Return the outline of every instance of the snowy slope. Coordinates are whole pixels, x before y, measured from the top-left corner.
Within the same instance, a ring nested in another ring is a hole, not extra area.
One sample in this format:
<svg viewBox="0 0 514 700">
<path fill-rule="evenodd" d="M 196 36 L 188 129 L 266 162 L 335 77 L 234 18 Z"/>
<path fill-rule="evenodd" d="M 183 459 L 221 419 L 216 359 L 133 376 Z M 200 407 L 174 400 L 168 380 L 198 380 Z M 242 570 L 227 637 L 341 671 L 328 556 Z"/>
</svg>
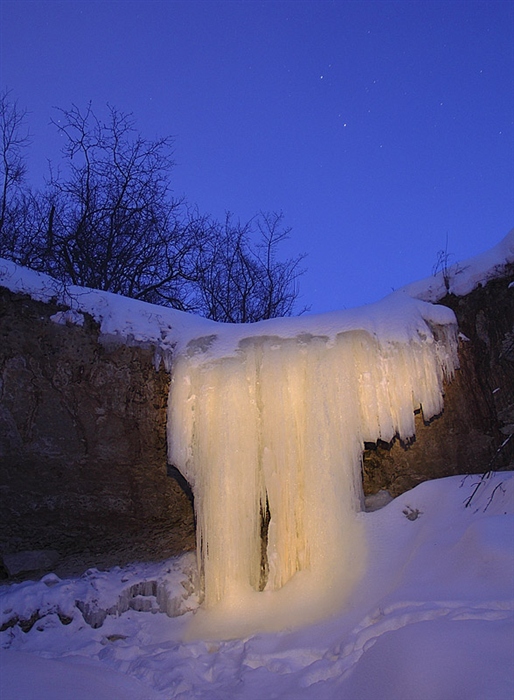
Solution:
<svg viewBox="0 0 514 700">
<path fill-rule="evenodd" d="M 100 627 L 89 626 L 74 601 L 82 600 L 103 609 L 126 597 L 126 590 L 137 582 L 169 578 L 169 599 L 180 599 L 183 606 L 194 608 L 198 602 L 184 590 L 191 558 L 106 572 L 91 570 L 78 579 L 60 581 L 51 575 L 40 581 L 0 587 L 0 620 L 27 619 L 39 609 L 41 617 L 26 633 L 17 624 L 0 633 L 0 697 L 4 700 L 147 699 L 159 698 L 220 700 L 277 698 L 295 700 L 511 700 L 514 693 L 514 610 L 512 584 L 514 573 L 514 472 L 503 472 L 486 479 L 468 508 L 464 507 L 479 477 L 454 477 L 424 483 L 375 512 L 360 514 L 369 544 L 369 569 L 344 609 L 325 622 L 292 631 L 224 642 L 180 641 L 193 611 L 174 618 L 159 611 L 156 597 L 139 595 L 141 613 L 130 607 L 124 612 L 108 614 Z"/>
</svg>

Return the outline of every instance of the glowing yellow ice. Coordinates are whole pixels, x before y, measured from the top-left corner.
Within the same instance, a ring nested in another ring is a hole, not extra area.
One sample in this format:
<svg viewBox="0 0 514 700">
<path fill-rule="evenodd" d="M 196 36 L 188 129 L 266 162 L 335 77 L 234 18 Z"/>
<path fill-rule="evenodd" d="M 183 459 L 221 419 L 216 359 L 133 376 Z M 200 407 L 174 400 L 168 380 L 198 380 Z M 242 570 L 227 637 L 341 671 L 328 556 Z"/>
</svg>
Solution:
<svg viewBox="0 0 514 700">
<path fill-rule="evenodd" d="M 254 621 L 258 628 L 274 628 L 287 624 L 287 608 L 306 608 L 307 591 L 323 589 L 325 599 L 340 604 L 362 572 L 365 548 L 356 514 L 361 504 L 361 460 L 364 441 L 390 440 L 396 435 L 405 438 L 414 434 L 414 411 L 421 406 L 427 419 L 443 410 L 443 376 L 452 374 L 455 363 L 455 329 L 451 326 L 438 328 L 438 341 L 427 324 L 425 334 L 414 333 L 408 342 L 381 341 L 365 330 L 349 330 L 332 337 L 305 334 L 292 338 L 253 336 L 240 341 L 235 353 L 217 358 L 198 352 L 177 357 L 173 365 L 168 422 L 169 460 L 180 469 L 193 488 L 197 521 L 197 549 L 203 584 L 205 609 L 242 610 L 253 605 L 258 612 Z M 266 536 L 262 539 L 264 516 L 270 518 Z M 307 618 L 326 613 L 322 605 Z"/>
</svg>

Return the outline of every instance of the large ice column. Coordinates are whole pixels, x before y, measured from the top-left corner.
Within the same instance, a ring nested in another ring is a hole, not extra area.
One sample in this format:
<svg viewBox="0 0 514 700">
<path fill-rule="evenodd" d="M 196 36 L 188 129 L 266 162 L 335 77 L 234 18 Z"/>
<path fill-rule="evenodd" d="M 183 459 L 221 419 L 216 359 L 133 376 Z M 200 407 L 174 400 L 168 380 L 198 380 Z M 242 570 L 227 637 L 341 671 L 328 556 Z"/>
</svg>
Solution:
<svg viewBox="0 0 514 700">
<path fill-rule="evenodd" d="M 200 343 L 177 357 L 173 363 L 168 422 L 169 457 L 189 481 L 195 496 L 199 565 L 202 573 L 206 608 L 244 596 L 246 592 L 264 590 L 261 596 L 280 590 L 302 572 L 310 572 L 320 586 L 343 588 L 356 579 L 363 560 L 356 515 L 361 503 L 361 460 L 364 441 L 390 440 L 397 434 L 404 439 L 414 435 L 414 411 L 422 407 L 426 420 L 443 410 L 443 378 L 452 374 L 456 361 L 454 324 L 435 325 L 417 321 L 406 318 L 407 331 L 384 338 L 368 329 L 351 328 L 332 335 L 301 333 L 293 337 L 254 334 L 239 340 L 234 352 L 219 356 Z M 269 519 L 267 534 L 263 539 L 263 523 Z"/>
</svg>

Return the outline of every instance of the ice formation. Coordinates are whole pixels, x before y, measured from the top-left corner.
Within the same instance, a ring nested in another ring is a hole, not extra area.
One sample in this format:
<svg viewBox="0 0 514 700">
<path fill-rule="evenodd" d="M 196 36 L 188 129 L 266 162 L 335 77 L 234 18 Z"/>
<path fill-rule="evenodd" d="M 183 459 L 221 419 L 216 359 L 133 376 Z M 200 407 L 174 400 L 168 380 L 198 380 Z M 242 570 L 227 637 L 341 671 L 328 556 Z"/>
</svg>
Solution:
<svg viewBox="0 0 514 700">
<path fill-rule="evenodd" d="M 236 609 L 245 614 L 254 606 L 258 628 L 287 626 L 287 609 L 294 604 L 307 606 L 309 588 L 326 590 L 326 601 L 341 601 L 362 572 L 364 548 L 357 514 L 361 501 L 361 459 L 364 442 L 389 441 L 396 435 L 405 440 L 414 435 L 414 412 L 421 407 L 426 420 L 443 410 L 443 378 L 451 378 L 457 364 L 455 316 L 448 309 L 396 296 L 394 300 L 338 316 L 341 331 L 336 333 L 333 315 L 308 320 L 313 332 L 287 337 L 287 323 L 258 324 L 241 337 L 231 353 L 216 335 L 196 340 L 173 360 L 168 422 L 169 460 L 180 469 L 193 488 L 197 521 L 197 549 L 204 590 L 204 610 Z M 264 334 L 264 329 L 282 330 L 282 334 Z"/>
</svg>

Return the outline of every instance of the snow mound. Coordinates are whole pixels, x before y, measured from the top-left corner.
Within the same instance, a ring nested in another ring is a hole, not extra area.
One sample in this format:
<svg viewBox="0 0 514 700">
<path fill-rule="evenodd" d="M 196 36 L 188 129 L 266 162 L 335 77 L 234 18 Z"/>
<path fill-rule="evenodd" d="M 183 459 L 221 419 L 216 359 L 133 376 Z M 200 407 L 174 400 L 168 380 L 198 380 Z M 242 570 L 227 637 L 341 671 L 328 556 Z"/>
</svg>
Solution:
<svg viewBox="0 0 514 700">
<path fill-rule="evenodd" d="M 368 542 L 370 565 L 346 607 L 320 623 L 280 634 L 265 634 L 224 642 L 182 641 L 193 610 L 177 618 L 131 608 L 119 615 L 108 615 L 101 627 L 90 627 L 78 612 L 68 625 L 49 615 L 25 631 L 16 625 L 0 631 L 0 695 L 3 700 L 66 700 L 71 697 L 109 700 L 113 697 L 186 700 L 241 699 L 332 700 L 336 697 L 357 700 L 494 700 L 511 700 L 514 692 L 514 604 L 511 585 L 514 572 L 514 472 L 491 473 L 466 507 L 480 476 L 452 477 L 423 483 L 375 512 L 359 514 Z M 51 576 L 40 581 L 0 587 L 0 610 L 21 618 L 42 605 L 41 590 L 58 592 L 58 602 L 71 600 L 87 579 L 89 591 L 95 591 L 102 608 L 121 598 L 128 585 L 157 579 L 172 563 L 166 562 L 157 570 L 141 565 L 106 572 L 90 571 L 86 579 L 71 579 L 48 586 Z M 405 514 L 415 510 L 420 514 L 412 521 Z M 180 575 L 182 559 L 171 566 Z"/>
</svg>

